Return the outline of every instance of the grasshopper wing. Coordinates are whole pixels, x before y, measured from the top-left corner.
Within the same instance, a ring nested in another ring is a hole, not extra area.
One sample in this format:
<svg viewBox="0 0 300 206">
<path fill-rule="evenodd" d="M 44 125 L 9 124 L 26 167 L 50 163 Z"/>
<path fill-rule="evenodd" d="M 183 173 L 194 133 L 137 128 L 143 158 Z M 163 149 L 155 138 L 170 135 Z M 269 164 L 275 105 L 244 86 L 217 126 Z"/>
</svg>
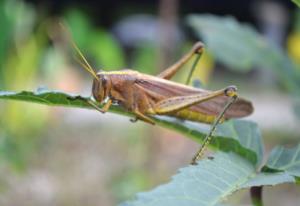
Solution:
<svg viewBox="0 0 300 206">
<path fill-rule="evenodd" d="M 174 97 L 185 96 L 197 94 L 201 94 L 206 95 L 212 92 L 211 91 L 202 89 L 195 88 L 178 83 L 152 76 L 143 74 L 141 74 L 137 79 L 135 83 L 146 92 L 149 97 L 156 103 L 162 100 Z M 189 107 L 189 110 L 200 113 L 208 115 L 218 115 L 227 102 L 229 97 L 225 96 L 219 96 Z M 244 117 L 250 115 L 253 111 L 253 107 L 250 101 L 246 100 L 242 98 L 238 98 L 234 104 L 228 109 L 224 115 L 226 119 Z"/>
</svg>

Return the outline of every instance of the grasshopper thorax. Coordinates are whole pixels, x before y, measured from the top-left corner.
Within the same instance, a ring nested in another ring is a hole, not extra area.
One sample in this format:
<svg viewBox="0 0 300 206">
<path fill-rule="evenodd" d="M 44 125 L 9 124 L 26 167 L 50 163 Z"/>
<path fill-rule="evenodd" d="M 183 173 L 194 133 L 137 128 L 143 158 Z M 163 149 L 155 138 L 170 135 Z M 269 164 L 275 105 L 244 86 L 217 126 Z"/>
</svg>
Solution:
<svg viewBox="0 0 300 206">
<path fill-rule="evenodd" d="M 109 97 L 109 93 L 111 86 L 111 82 L 109 76 L 104 74 L 98 73 L 97 75 L 98 79 L 94 78 L 93 82 L 92 91 L 93 96 L 95 99 L 96 100 L 101 103 L 108 97 Z"/>
</svg>

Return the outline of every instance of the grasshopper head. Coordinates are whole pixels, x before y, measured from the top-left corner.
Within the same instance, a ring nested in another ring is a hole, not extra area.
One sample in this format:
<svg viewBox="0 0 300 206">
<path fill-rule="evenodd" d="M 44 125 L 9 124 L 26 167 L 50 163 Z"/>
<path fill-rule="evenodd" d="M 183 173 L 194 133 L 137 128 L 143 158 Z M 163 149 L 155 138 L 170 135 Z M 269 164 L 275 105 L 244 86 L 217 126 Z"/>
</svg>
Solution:
<svg viewBox="0 0 300 206">
<path fill-rule="evenodd" d="M 109 91 L 111 86 L 109 77 L 107 75 L 103 74 L 102 75 L 100 71 L 97 75 L 98 78 L 94 78 L 93 82 L 92 91 L 93 96 L 98 102 L 102 103 L 109 95 Z"/>
</svg>

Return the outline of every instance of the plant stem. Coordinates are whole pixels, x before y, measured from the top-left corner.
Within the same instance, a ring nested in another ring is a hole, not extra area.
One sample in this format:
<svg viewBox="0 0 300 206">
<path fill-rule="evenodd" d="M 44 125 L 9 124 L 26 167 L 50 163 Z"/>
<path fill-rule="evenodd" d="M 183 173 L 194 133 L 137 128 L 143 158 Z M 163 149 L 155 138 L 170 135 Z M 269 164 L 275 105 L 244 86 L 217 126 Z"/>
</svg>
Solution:
<svg viewBox="0 0 300 206">
<path fill-rule="evenodd" d="M 258 186 L 260 187 L 251 187 L 250 192 L 252 202 L 254 206 L 263 206 L 262 195 L 262 188 L 263 190 L 262 186 Z"/>
</svg>

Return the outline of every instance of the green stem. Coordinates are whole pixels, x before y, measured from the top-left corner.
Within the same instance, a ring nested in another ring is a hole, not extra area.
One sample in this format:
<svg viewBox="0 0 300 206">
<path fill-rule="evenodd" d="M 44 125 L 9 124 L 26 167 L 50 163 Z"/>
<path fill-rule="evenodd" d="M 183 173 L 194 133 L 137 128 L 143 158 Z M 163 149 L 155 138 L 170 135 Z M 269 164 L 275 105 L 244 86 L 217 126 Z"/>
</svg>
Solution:
<svg viewBox="0 0 300 206">
<path fill-rule="evenodd" d="M 261 186 L 257 187 L 251 187 L 250 192 L 252 202 L 254 206 L 263 206 L 262 195 L 262 191 L 263 187 Z"/>
</svg>

